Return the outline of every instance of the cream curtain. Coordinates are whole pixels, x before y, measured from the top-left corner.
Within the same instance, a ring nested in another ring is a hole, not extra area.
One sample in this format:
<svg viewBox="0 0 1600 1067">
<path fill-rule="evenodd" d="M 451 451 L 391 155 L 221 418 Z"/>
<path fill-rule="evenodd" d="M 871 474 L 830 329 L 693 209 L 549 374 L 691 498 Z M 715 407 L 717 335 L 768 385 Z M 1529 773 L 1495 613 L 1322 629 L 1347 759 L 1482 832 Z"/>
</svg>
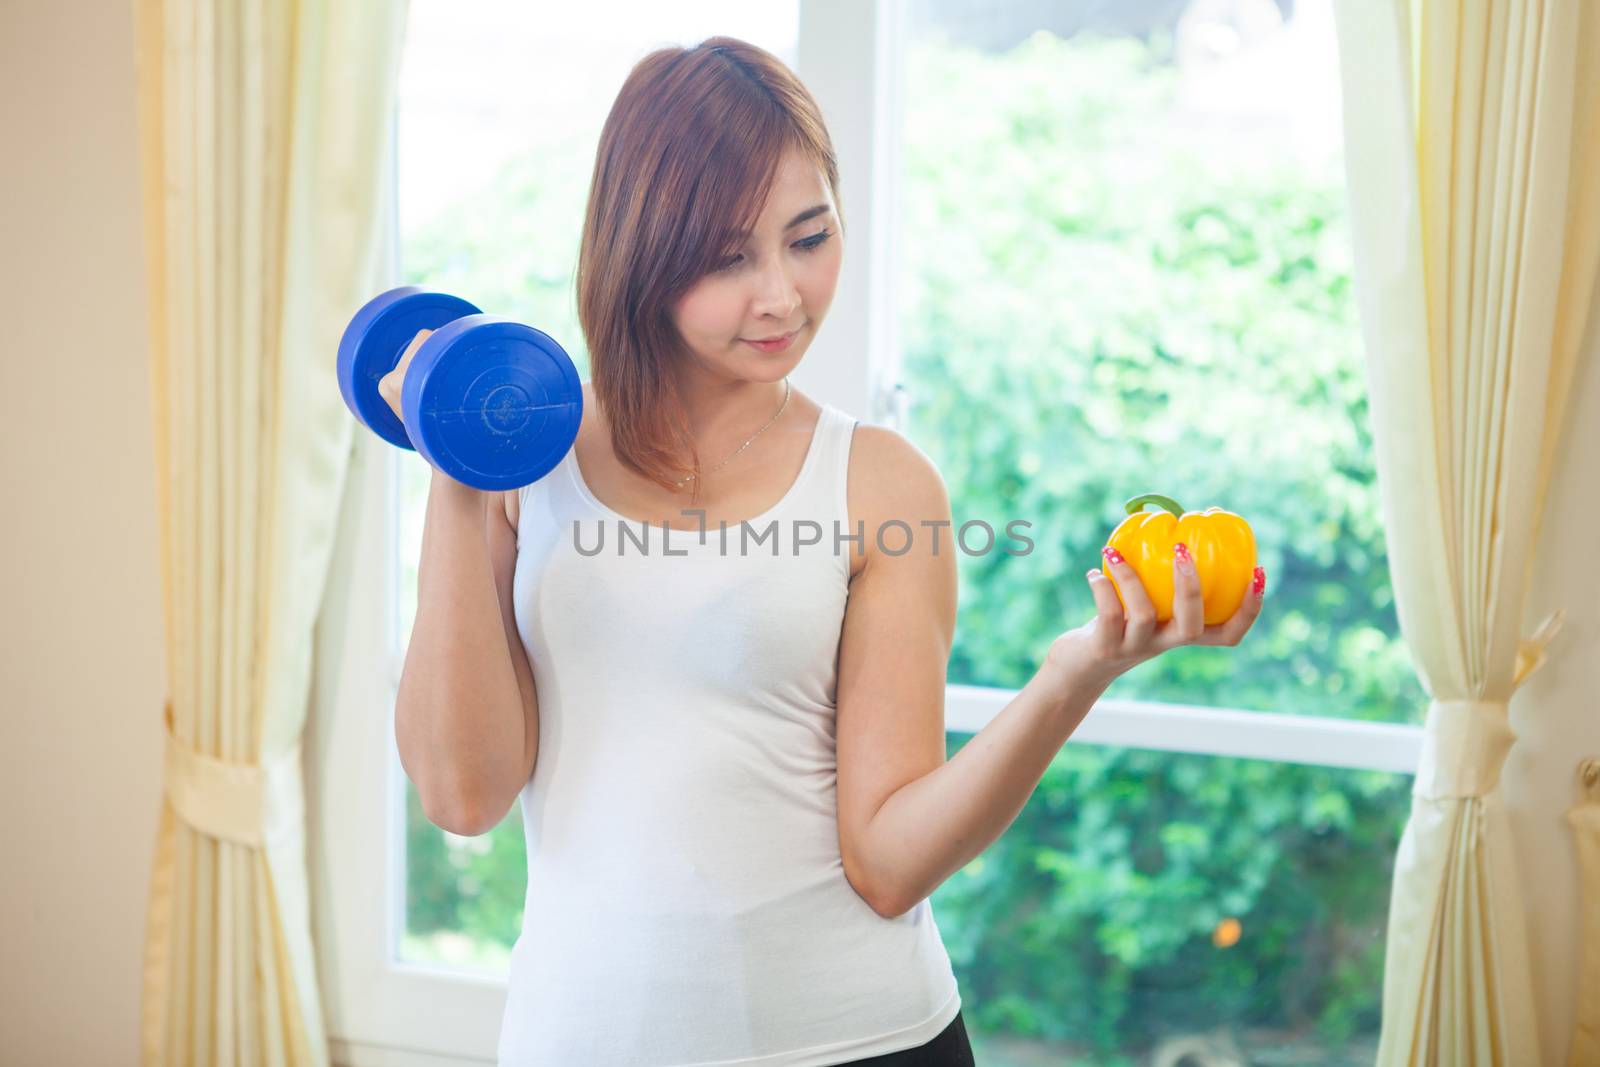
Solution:
<svg viewBox="0 0 1600 1067">
<path fill-rule="evenodd" d="M 1586 904 L 1581 917 L 1581 936 L 1586 950 L 1580 961 L 1581 972 L 1578 988 L 1578 1008 L 1568 1067 L 1593 1067 L 1600 1064 L 1600 758 L 1589 758 L 1580 765 L 1580 801 L 1565 813 L 1575 836 L 1581 879 L 1582 899 Z"/>
<path fill-rule="evenodd" d="M 386 277 L 382 236 L 393 204 L 388 159 L 405 1 L 133 0 L 169 697 L 164 791 L 150 893 L 142 1009 L 142 1062 L 148 1065 L 327 1064 L 329 1059 L 311 938 L 300 745 L 309 691 L 313 626 L 320 608 L 354 428 L 333 376 L 337 343 L 346 320 Z"/>
<path fill-rule="evenodd" d="M 1380 490 L 1400 623 L 1430 700 L 1410 816 L 1396 858 L 1387 938 L 1379 1064 L 1521 1066 L 1556 1062 L 1540 1052 L 1519 883 L 1497 781 L 1514 736 L 1507 719 L 1511 694 L 1538 666 L 1563 617 L 1557 611 L 1526 641 L 1518 637 L 1553 458 L 1563 441 L 1566 409 L 1600 254 L 1600 77 L 1600 5 L 1581 0 L 1462 4 L 1457 0 L 1343 0 L 1335 5 L 1341 59 L 1357 292 L 1362 317 Z"/>
</svg>

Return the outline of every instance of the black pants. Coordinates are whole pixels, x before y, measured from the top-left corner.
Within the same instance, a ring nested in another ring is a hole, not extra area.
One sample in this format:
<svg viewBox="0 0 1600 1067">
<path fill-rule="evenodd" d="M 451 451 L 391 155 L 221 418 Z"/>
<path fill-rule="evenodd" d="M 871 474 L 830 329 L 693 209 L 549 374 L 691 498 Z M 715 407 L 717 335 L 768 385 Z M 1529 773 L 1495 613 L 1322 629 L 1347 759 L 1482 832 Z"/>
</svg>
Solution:
<svg viewBox="0 0 1600 1067">
<path fill-rule="evenodd" d="M 924 1044 L 916 1047 L 851 1061 L 836 1067 L 975 1067 L 974 1055 L 964 1025 L 960 1010 L 943 1031 Z"/>
</svg>

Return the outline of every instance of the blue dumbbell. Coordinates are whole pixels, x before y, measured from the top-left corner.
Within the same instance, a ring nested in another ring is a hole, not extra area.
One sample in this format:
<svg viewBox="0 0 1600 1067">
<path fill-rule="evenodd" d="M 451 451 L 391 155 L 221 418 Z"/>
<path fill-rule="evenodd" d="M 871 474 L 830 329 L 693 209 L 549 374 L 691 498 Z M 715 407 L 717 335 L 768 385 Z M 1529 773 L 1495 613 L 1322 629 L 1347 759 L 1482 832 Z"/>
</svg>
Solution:
<svg viewBox="0 0 1600 1067">
<path fill-rule="evenodd" d="M 544 332 L 511 319 L 488 315 L 465 300 L 409 285 L 382 293 L 360 308 L 346 329 L 339 345 L 337 373 L 345 403 L 360 422 L 394 445 L 417 451 L 432 465 L 468 487 L 495 491 L 520 488 L 541 478 L 558 464 L 574 443 L 582 415 L 582 392 L 577 370 L 564 349 Z M 420 345 L 407 368 L 401 390 L 401 421 L 378 391 L 378 381 L 396 367 L 409 344 L 421 330 L 433 331 Z"/>
</svg>

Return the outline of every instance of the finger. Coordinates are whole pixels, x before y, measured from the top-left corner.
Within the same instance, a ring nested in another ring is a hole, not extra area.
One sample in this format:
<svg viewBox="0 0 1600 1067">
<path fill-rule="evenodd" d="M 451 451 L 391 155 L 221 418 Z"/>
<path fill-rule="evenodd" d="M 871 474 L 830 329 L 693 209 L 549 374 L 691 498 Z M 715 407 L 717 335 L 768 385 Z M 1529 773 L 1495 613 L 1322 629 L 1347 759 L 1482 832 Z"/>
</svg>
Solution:
<svg viewBox="0 0 1600 1067">
<path fill-rule="evenodd" d="M 1174 547 L 1173 569 L 1174 579 L 1173 620 L 1161 629 L 1163 650 L 1193 642 L 1205 632 L 1203 597 L 1200 580 L 1187 545 L 1179 541 Z"/>
<path fill-rule="evenodd" d="M 1240 606 L 1229 619 L 1222 623 L 1207 627 L 1206 632 L 1198 643 L 1210 645 L 1237 645 L 1259 616 L 1264 598 L 1252 591 L 1255 576 L 1252 576 L 1251 585 L 1247 586 Z"/>
<path fill-rule="evenodd" d="M 1123 634 L 1123 654 L 1138 655 L 1147 654 L 1149 640 L 1156 627 L 1156 612 L 1147 592 L 1133 567 L 1114 549 L 1108 546 L 1102 550 L 1108 565 L 1108 571 L 1122 600 L 1126 622 Z"/>
<path fill-rule="evenodd" d="M 1116 655 L 1121 646 L 1125 621 L 1122 605 L 1110 579 L 1100 569 L 1092 569 L 1087 573 L 1096 606 L 1096 652 L 1108 658 Z"/>
<path fill-rule="evenodd" d="M 415 354 L 425 340 L 433 331 L 425 328 L 416 334 L 403 352 L 395 367 L 379 379 L 378 390 L 380 394 L 399 415 L 400 411 L 404 377 Z"/>
<path fill-rule="evenodd" d="M 429 329 L 423 329 L 417 333 L 403 353 L 395 369 L 395 373 L 402 379 L 413 357 L 422 344 L 433 331 Z"/>
</svg>

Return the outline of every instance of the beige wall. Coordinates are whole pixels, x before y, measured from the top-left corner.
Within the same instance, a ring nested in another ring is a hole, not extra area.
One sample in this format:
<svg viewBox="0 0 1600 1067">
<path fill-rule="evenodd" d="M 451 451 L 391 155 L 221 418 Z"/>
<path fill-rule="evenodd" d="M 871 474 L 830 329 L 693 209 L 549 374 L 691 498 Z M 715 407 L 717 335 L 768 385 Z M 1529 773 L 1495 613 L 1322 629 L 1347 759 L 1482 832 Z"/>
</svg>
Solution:
<svg viewBox="0 0 1600 1067">
<path fill-rule="evenodd" d="M 0 785 L 7 814 L 0 833 L 0 1060 L 7 1063 L 127 1065 L 137 1063 L 139 982 L 149 862 L 159 797 L 163 676 L 137 168 L 130 3 L 105 0 L 0 0 L 0 141 L 9 151 L 0 175 L 0 293 L 5 293 L 7 343 L 0 365 L 0 438 L 5 522 L 0 524 L 5 596 L 0 629 Z M 1595 655 L 1600 583 L 1589 555 L 1600 523 L 1600 497 L 1593 457 L 1600 455 L 1600 375 L 1592 358 L 1577 382 L 1573 437 L 1553 483 L 1527 627 L 1560 602 L 1569 612 L 1552 660 L 1512 709 L 1520 740 L 1504 779 L 1524 871 L 1548 1063 L 1563 1062 L 1575 1007 L 1577 908 L 1575 864 L 1563 811 L 1575 797 L 1574 769 L 1580 754 L 1600 754 L 1600 656 Z"/>
<path fill-rule="evenodd" d="M 4 568 L 0 638 L 0 792 L 0 1063 L 120 1066 L 137 1062 L 137 1016 L 144 916 L 160 786 L 164 668 L 137 170 L 131 2 L 0 0 L 0 261 L 6 340 L 0 359 L 0 567 Z"/>
</svg>

